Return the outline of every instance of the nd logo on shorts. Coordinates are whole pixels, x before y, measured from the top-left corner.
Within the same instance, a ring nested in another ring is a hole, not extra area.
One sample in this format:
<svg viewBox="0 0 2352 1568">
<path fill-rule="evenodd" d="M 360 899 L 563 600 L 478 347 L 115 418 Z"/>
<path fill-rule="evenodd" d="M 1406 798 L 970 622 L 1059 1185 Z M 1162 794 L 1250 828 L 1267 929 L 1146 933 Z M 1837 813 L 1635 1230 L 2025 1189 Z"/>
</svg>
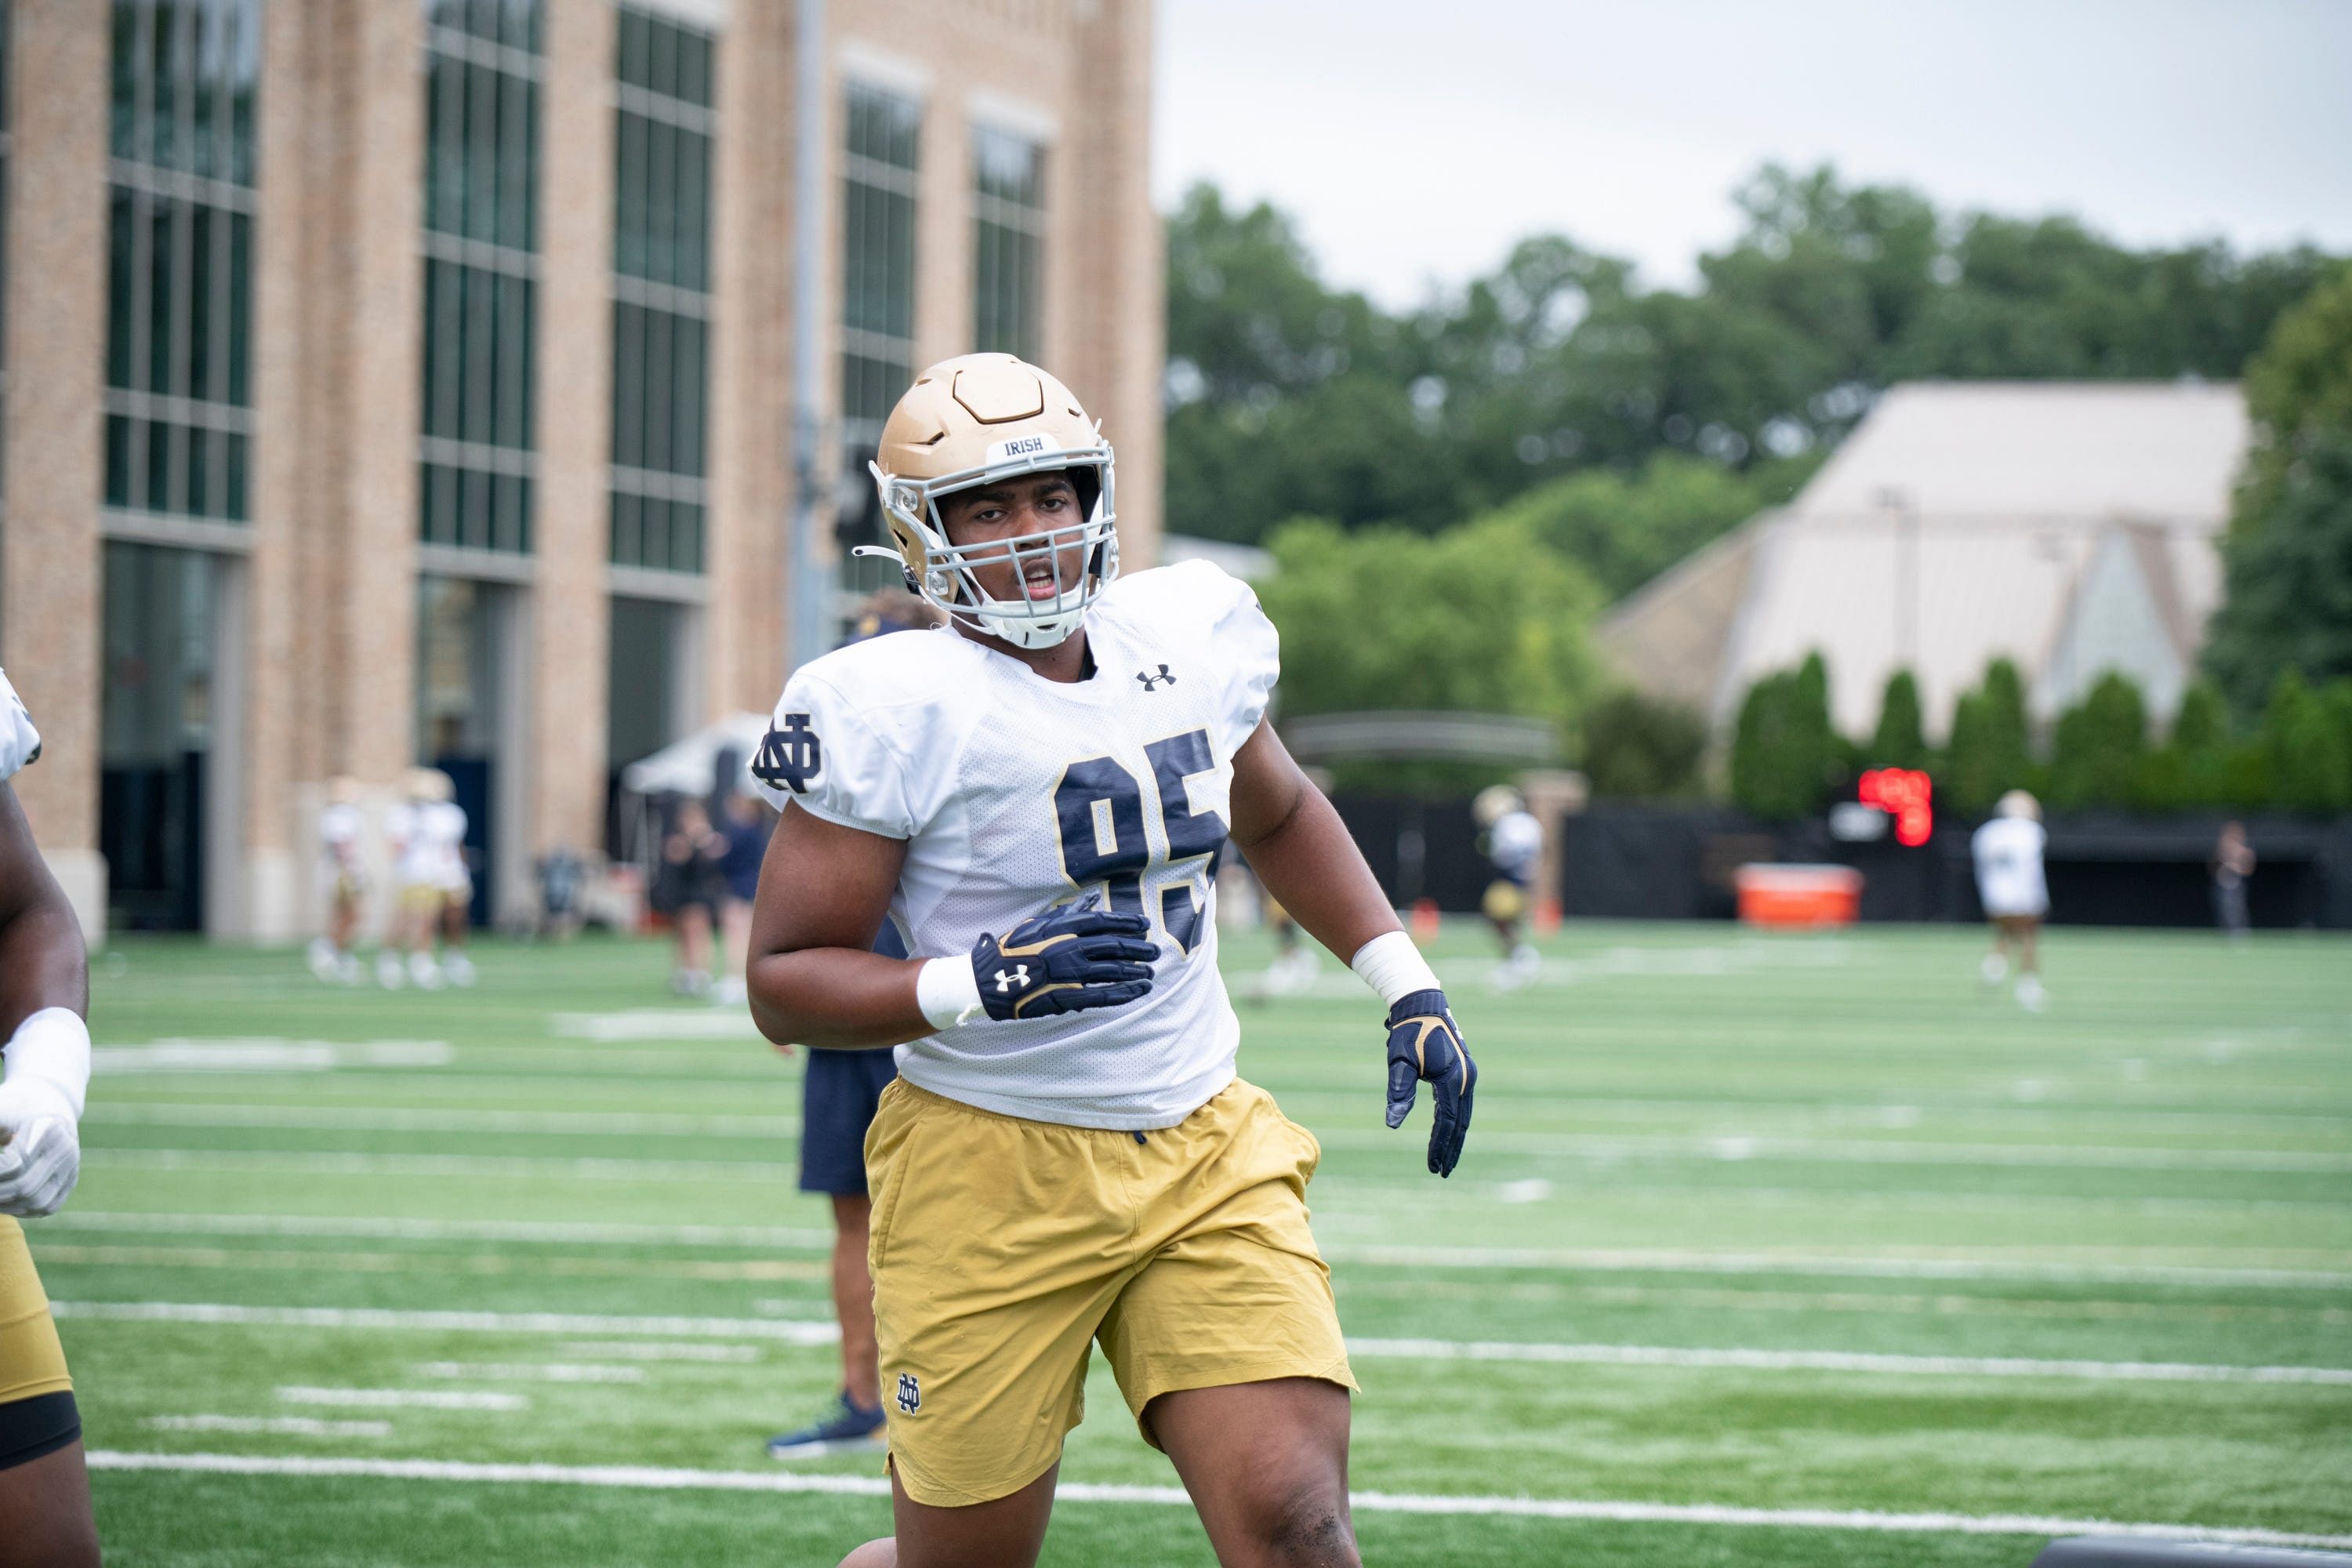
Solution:
<svg viewBox="0 0 2352 1568">
<path fill-rule="evenodd" d="M 898 1380 L 897 1403 L 902 1413 L 912 1414 L 920 1409 L 921 1398 L 919 1381 L 913 1373 L 901 1373 Z"/>
</svg>

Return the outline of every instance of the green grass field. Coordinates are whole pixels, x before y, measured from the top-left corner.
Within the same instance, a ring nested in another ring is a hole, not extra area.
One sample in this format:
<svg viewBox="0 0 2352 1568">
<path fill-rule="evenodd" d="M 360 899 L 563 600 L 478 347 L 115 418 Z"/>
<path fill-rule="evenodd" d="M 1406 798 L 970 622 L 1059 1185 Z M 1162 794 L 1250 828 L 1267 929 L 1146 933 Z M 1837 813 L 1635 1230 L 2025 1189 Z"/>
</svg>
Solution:
<svg viewBox="0 0 2352 1568">
<path fill-rule="evenodd" d="M 2017 1564 L 2083 1520 L 2275 1533 L 2352 1546 L 2352 942 L 2278 935 L 2233 950 L 2200 934 L 2059 931 L 2047 944 L 2053 1006 L 2038 1018 L 1978 989 L 1974 933 L 1925 929 L 1768 939 L 1724 927 L 1569 927 L 1531 989 L 1496 993 L 1476 931 L 1450 927 L 1435 955 L 1484 1073 L 1475 1128 L 1454 1181 L 1422 1173 L 1426 1107 L 1402 1133 L 1382 1129 L 1378 1007 L 1335 962 L 1310 994 L 1244 1007 L 1243 1068 L 1324 1142 L 1314 1214 L 1359 1360 L 1352 1478 L 1367 1560 L 1426 1564 Z M 591 940 L 556 950 L 485 946 L 476 989 L 435 994 L 320 988 L 291 955 L 128 942 L 94 965 L 99 1058 L 80 1188 L 66 1215 L 29 1228 L 77 1374 L 110 1562 L 118 1564 L 823 1564 L 888 1525 L 878 1461 L 868 1456 L 778 1467 L 760 1447 L 837 1385 L 824 1274 L 826 1211 L 793 1189 L 799 1064 L 775 1057 L 738 1015 L 669 1002 L 660 946 Z M 1055 1565 L 1213 1563 L 1164 1460 L 1139 1442 L 1098 1359 L 1045 1560 Z M 1248 936 L 1224 948 L 1238 994 L 1268 952 Z"/>
</svg>

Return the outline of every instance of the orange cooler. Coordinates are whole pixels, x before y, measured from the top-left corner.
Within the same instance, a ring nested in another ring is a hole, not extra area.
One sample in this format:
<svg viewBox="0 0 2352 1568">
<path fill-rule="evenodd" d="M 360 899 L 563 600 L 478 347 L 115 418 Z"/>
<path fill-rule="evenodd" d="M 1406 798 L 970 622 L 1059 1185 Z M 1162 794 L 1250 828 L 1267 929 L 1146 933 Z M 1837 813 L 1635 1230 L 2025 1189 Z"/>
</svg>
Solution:
<svg viewBox="0 0 2352 1568">
<path fill-rule="evenodd" d="M 1856 920 L 1864 879 L 1859 870 L 1841 865 L 1752 864 L 1739 867 L 1735 877 L 1738 917 L 1743 923 L 1758 927 L 1815 928 L 1849 926 Z"/>
</svg>

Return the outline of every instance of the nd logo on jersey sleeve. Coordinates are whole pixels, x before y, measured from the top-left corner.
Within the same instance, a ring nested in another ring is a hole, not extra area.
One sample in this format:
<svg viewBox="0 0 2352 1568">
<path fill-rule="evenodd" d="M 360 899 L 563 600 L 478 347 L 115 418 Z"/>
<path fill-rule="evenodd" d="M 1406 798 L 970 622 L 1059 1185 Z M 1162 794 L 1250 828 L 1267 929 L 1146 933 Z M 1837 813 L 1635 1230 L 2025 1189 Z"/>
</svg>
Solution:
<svg viewBox="0 0 2352 1568">
<path fill-rule="evenodd" d="M 794 795 L 805 795 L 823 769 L 823 744 L 811 724 L 811 716 L 804 712 L 785 713 L 779 723 L 769 727 L 751 771 L 772 788 L 791 790 Z"/>
</svg>

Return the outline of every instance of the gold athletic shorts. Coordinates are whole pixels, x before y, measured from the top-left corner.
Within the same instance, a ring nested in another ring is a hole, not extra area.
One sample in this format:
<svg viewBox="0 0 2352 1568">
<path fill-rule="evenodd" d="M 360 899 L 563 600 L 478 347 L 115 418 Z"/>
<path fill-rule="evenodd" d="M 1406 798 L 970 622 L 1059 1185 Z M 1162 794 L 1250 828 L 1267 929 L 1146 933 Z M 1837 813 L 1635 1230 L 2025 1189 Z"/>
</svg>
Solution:
<svg viewBox="0 0 2352 1568">
<path fill-rule="evenodd" d="M 1528 902 L 1525 889 L 1507 879 L 1498 879 L 1489 884 L 1483 896 L 1482 908 L 1486 917 L 1495 921 L 1508 923 L 1521 918 L 1526 911 Z"/>
<path fill-rule="evenodd" d="M 71 1383 L 57 1331 L 21 1228 L 16 1219 L 0 1215 L 0 1405 L 70 1389 Z"/>
<path fill-rule="evenodd" d="M 1144 1410 L 1161 1393 L 1292 1377 L 1318 1378 L 1354 1390 L 1328 1272 L 1310 1235 L 1304 1192 L 1320 1159 L 1315 1139 L 1282 1115 L 1268 1092 L 1238 1079 L 1174 1128 L 1136 1133 L 1047 1124 L 982 1111 L 898 1080 L 886 1088 L 865 1146 L 873 1205 L 869 1249 L 891 1463 L 909 1498 L 930 1506 L 966 1506 L 1007 1496 L 1035 1479 L 1059 1459 L 1066 1433 L 1079 1423 L 1092 1342 L 1098 1340 L 1147 1441 L 1154 1441 Z"/>
</svg>

